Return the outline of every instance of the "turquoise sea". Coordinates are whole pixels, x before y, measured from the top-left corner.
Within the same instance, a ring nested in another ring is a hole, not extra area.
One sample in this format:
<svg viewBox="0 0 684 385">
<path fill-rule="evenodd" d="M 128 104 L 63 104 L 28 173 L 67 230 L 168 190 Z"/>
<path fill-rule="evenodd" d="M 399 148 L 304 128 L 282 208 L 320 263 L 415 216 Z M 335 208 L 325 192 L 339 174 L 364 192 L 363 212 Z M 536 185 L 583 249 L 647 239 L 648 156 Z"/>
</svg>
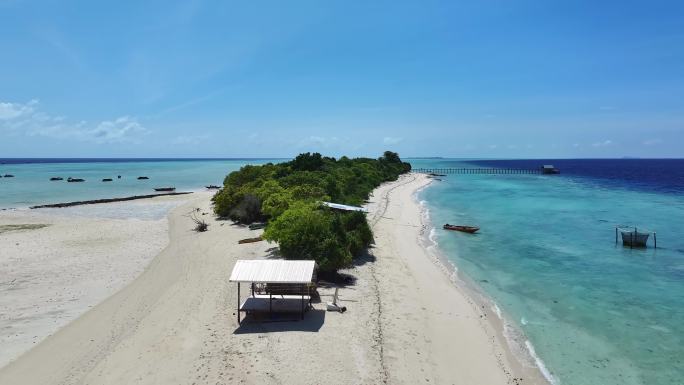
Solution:
<svg viewBox="0 0 684 385">
<path fill-rule="evenodd" d="M 33 205 L 149 194 L 154 194 L 156 187 L 176 187 L 178 191 L 193 191 L 202 190 L 208 185 L 222 185 L 224 177 L 230 172 L 237 170 L 245 164 L 260 164 L 275 160 L 261 159 L 184 160 L 172 159 L 165 160 L 117 159 L 103 160 L 65 159 L 0 159 L 0 177 L 10 173 L 14 178 L 0 178 L 0 208 L 21 208 Z M 66 183 L 68 177 L 86 179 L 81 183 Z M 63 177 L 64 181 L 50 181 L 50 177 Z M 137 180 L 138 176 L 148 176 L 149 180 Z M 105 178 L 113 178 L 113 182 L 101 182 Z"/>
<path fill-rule="evenodd" d="M 684 204 L 684 161 L 631 160 L 619 161 L 584 160 L 580 161 L 553 161 L 561 170 L 561 175 L 451 175 L 423 190 L 418 196 L 427 205 L 434 227 L 432 237 L 437 243 L 439 252 L 495 301 L 506 317 L 518 325 L 556 383 L 574 385 L 661 385 L 684 384 Z M 631 224 L 657 232 L 657 249 L 653 248 L 652 238 L 647 249 L 631 249 L 615 243 L 615 224 Z M 490 161 L 412 160 L 413 167 L 536 167 L 549 161 Z M 474 235 L 443 231 L 440 226 L 445 223 L 478 225 L 482 230 Z"/>
</svg>

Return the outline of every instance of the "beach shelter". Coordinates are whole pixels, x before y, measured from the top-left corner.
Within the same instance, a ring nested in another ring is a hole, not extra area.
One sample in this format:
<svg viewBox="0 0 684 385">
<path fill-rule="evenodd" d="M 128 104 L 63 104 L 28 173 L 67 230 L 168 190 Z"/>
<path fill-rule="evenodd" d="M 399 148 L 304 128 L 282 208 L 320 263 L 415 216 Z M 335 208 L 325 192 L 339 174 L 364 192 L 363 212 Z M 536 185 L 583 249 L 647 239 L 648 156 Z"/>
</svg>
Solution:
<svg viewBox="0 0 684 385">
<path fill-rule="evenodd" d="M 237 313 L 238 323 L 241 322 L 241 311 L 247 314 L 266 313 L 271 317 L 274 313 L 300 313 L 303 320 L 305 311 L 310 307 L 311 295 L 314 284 L 316 264 L 314 260 L 238 260 L 235 265 L 228 281 L 237 283 Z M 243 301 L 241 297 L 241 283 L 250 283 L 250 295 Z"/>
</svg>

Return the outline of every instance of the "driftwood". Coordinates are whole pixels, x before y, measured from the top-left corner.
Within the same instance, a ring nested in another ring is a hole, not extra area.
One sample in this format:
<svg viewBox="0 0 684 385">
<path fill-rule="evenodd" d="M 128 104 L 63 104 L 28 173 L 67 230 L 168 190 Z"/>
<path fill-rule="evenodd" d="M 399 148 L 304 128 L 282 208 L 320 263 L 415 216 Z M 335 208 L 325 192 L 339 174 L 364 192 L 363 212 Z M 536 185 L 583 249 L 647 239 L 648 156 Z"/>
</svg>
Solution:
<svg viewBox="0 0 684 385">
<path fill-rule="evenodd" d="M 193 192 L 174 192 L 172 193 L 155 194 L 134 196 L 118 198 L 113 198 L 93 200 L 62 203 L 31 206 L 30 209 L 45 208 L 60 208 L 83 205 L 106 203 L 110 203 L 117 202 L 152 198 L 160 196 L 183 195 L 187 194 L 191 194 Z"/>
<path fill-rule="evenodd" d="M 237 242 L 240 244 L 252 243 L 261 241 L 263 240 L 262 237 L 256 237 L 254 238 L 248 238 L 240 240 Z"/>
</svg>

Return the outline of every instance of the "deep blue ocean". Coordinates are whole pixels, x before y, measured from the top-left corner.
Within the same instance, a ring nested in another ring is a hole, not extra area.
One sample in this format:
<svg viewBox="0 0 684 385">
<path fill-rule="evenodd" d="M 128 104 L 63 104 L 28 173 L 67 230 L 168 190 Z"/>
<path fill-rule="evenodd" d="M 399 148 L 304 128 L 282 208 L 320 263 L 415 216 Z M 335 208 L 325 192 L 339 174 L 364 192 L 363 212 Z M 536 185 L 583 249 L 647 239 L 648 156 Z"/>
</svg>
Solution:
<svg viewBox="0 0 684 385">
<path fill-rule="evenodd" d="M 684 160 L 489 160 L 411 159 L 413 167 L 491 167 L 536 168 L 544 164 L 552 164 L 560 169 L 560 175 L 449 175 L 421 192 L 419 196 L 430 210 L 430 218 L 435 227 L 431 233 L 440 251 L 460 272 L 492 298 L 508 319 L 517 325 L 557 383 L 572 385 L 684 384 L 684 173 Z M 153 193 L 153 187 L 175 186 L 178 190 L 202 190 L 206 184 L 221 184 L 226 174 L 248 163 L 259 164 L 271 161 L 267 159 L 180 160 L 176 159 L 0 160 L 0 175 L 13 174 L 14 178 L 0 178 L 0 208 Z M 651 238 L 647 249 L 631 249 L 615 243 L 616 224 L 628 224 L 657 232 L 658 249 L 654 248 Z M 482 228 L 478 234 L 472 235 L 440 230 L 443 223 L 478 225 Z M 85 183 L 50 182 L 52 176 L 84 178 Z M 114 178 L 114 182 L 101 182 L 101 178 Z M 148 180 L 137 180 L 137 176 L 149 176 Z"/>
<path fill-rule="evenodd" d="M 421 192 L 418 197 L 429 207 L 431 220 L 435 227 L 432 235 L 440 252 L 483 291 L 492 297 L 505 316 L 516 323 L 557 383 L 577 385 L 684 384 L 684 194 L 684 160 L 621 159 L 617 160 L 411 160 L 414 167 L 452 167 L 537 168 L 550 163 L 560 170 L 560 175 L 450 175 Z M 646 249 L 631 249 L 615 243 L 615 226 L 619 224 L 627 224 L 657 232 L 657 248 L 653 248 L 653 235 Z M 440 230 L 443 223 L 476 225 L 481 227 L 479 234 L 471 235 Z"/>
</svg>

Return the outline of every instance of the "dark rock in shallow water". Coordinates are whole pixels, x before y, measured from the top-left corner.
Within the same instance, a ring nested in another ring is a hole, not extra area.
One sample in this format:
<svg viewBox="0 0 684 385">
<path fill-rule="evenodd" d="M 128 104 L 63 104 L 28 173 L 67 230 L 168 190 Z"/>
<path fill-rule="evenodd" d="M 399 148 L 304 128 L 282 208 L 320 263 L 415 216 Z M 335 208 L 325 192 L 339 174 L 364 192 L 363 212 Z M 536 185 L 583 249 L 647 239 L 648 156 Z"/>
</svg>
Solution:
<svg viewBox="0 0 684 385">
<path fill-rule="evenodd" d="M 42 208 L 59 208 L 75 206 L 84 205 L 117 202 L 134 200 L 152 198 L 169 195 L 170 196 L 191 194 L 193 192 L 170 192 L 172 193 L 154 194 L 146 195 L 134 196 L 119 198 L 99 199 L 95 200 L 71 202 L 54 204 L 50 204 L 34 206 L 30 207 L 31 209 Z"/>
</svg>

